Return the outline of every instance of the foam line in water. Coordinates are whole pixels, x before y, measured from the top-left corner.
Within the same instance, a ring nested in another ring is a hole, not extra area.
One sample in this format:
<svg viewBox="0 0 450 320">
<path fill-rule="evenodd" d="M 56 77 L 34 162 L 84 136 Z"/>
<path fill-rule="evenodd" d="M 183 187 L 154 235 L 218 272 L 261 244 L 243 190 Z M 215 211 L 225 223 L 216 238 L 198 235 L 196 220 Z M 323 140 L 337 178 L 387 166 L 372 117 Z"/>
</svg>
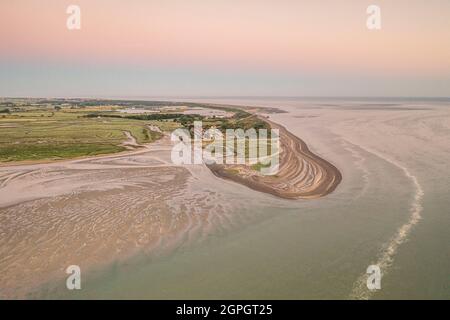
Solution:
<svg viewBox="0 0 450 320">
<path fill-rule="evenodd" d="M 398 162 L 387 157 L 373 150 L 357 145 L 360 148 L 392 164 L 402 170 L 404 174 L 412 183 L 415 189 L 415 194 L 409 210 L 410 214 L 408 221 L 404 225 L 400 226 L 395 234 L 383 247 L 377 261 L 374 264 L 379 266 L 383 275 L 386 275 L 387 271 L 392 264 L 396 253 L 397 253 L 399 246 L 406 241 L 412 229 L 421 219 L 422 205 L 422 199 L 424 195 L 423 189 L 418 181 L 417 177 L 412 174 L 407 168 Z M 351 299 L 357 299 L 368 300 L 374 292 L 368 289 L 366 285 L 367 278 L 367 274 L 362 274 L 355 283 L 349 297 Z"/>
</svg>

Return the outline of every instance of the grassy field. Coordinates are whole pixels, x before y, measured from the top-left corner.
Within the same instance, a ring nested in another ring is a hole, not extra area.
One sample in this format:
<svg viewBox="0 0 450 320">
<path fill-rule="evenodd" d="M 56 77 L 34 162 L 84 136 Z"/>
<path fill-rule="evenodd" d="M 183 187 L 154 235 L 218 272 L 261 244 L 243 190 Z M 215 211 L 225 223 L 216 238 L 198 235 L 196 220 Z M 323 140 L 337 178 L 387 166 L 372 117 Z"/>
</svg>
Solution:
<svg viewBox="0 0 450 320">
<path fill-rule="evenodd" d="M 124 131 L 129 131 L 139 144 L 150 143 L 161 137 L 161 133 L 149 130 L 148 125 L 155 125 L 163 131 L 172 131 L 180 126 L 189 129 L 193 135 L 193 121 L 203 121 L 203 130 L 214 127 L 225 133 L 225 129 L 270 129 L 269 125 L 255 116 L 243 110 L 231 107 L 207 106 L 190 103 L 187 107 L 201 107 L 224 110 L 234 114 L 229 118 L 206 117 L 197 115 L 180 114 L 184 107 L 173 103 L 161 102 L 143 102 L 103 100 L 14 99 L 10 101 L 4 101 L 0 101 L 0 163 L 30 160 L 54 160 L 113 153 L 126 150 L 122 143 L 127 139 Z M 126 114 L 118 110 L 131 107 L 150 108 L 175 104 L 169 112 L 141 114 Z M 248 157 L 248 139 L 245 143 L 245 153 Z"/>
<path fill-rule="evenodd" d="M 225 155 L 225 144 L 226 146 L 225 135 L 227 129 L 241 129 L 245 131 L 249 129 L 254 129 L 257 131 L 260 129 L 266 129 L 269 138 L 270 136 L 270 125 L 256 116 L 243 110 L 230 107 L 225 107 L 205 105 L 193 104 L 192 107 L 201 107 L 211 109 L 217 109 L 229 112 L 233 114 L 231 117 L 225 118 L 208 117 L 195 114 L 182 114 L 177 111 L 167 113 L 153 114 L 125 114 L 118 112 L 111 111 L 105 112 L 102 110 L 95 112 L 88 113 L 87 117 L 94 118 L 100 116 L 106 119 L 138 119 L 143 120 L 170 119 L 178 123 L 184 128 L 189 130 L 193 139 L 194 135 L 194 121 L 202 121 L 203 131 L 213 127 L 221 131 L 224 136 L 223 152 Z M 249 154 L 249 140 L 247 136 L 244 146 L 245 157 L 248 158 Z M 237 140 L 233 137 L 229 142 L 234 141 L 235 151 L 237 155 Z M 205 140 L 202 145 L 205 147 L 212 142 L 209 140 Z M 271 152 L 271 145 L 266 142 L 266 147 L 269 153 Z M 257 145 L 257 152 L 259 152 L 260 141 Z"/>
<path fill-rule="evenodd" d="M 90 112 L 111 110 L 112 107 L 105 106 L 79 109 L 63 108 L 57 111 L 52 107 L 45 108 L 25 107 L 18 110 L 0 114 L 0 162 L 5 162 L 29 160 L 53 160 L 112 153 L 126 150 L 121 144 L 127 139 L 123 131 L 129 131 L 136 139 L 138 143 L 149 143 L 159 138 L 162 134 L 148 130 L 147 125 L 154 124 L 164 131 L 173 129 L 178 125 L 175 123 L 113 118 L 89 118 L 83 117 Z"/>
</svg>

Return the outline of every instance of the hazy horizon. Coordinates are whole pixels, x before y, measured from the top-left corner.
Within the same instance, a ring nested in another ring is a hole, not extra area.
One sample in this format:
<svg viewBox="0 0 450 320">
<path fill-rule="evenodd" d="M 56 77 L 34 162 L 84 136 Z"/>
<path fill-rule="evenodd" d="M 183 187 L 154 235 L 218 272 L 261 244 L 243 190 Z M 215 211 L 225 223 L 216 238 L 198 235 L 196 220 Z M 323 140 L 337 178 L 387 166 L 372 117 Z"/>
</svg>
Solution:
<svg viewBox="0 0 450 320">
<path fill-rule="evenodd" d="M 277 96 L 275 95 L 271 96 L 257 95 L 253 96 L 223 95 L 161 95 L 147 96 L 143 95 L 127 96 L 117 96 L 113 95 L 109 96 L 99 95 L 89 95 L 84 96 L 80 95 L 66 96 L 37 96 L 39 95 L 7 96 L 0 96 L 0 99 L 63 99 L 72 100 L 83 99 L 88 100 L 92 99 L 115 100 L 157 101 L 159 99 L 172 99 L 176 100 L 183 99 L 235 99 L 250 100 L 254 99 L 283 100 L 291 99 L 306 100 L 334 100 L 371 100 L 380 101 L 385 100 L 396 101 L 412 100 L 437 101 L 441 100 L 446 101 L 450 99 L 450 96 L 287 96 Z"/>
<path fill-rule="evenodd" d="M 366 10 L 372 1 L 343 0 L 338 2 L 296 1 L 245 1 L 238 4 L 227 1 L 135 1 L 78 0 L 76 4 L 81 8 L 81 30 L 66 29 L 67 7 L 73 3 L 69 1 L 30 0 L 25 2 L 7 1 L 0 2 L 0 34 L 4 46 L 0 53 L 0 96 L 40 96 L 57 97 L 82 96 L 86 97 L 111 96 L 295 96 L 449 97 L 450 91 L 450 2 L 440 0 L 424 1 L 376 1 L 381 10 L 381 31 L 368 30 L 366 26 L 367 15 Z"/>
</svg>

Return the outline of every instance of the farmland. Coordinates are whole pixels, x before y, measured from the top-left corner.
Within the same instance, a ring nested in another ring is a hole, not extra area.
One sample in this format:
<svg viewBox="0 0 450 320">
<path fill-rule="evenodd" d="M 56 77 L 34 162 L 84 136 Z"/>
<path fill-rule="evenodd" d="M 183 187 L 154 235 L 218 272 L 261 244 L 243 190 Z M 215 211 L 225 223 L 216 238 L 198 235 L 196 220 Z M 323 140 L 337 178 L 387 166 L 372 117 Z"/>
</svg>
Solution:
<svg viewBox="0 0 450 320">
<path fill-rule="evenodd" d="M 96 117 L 91 119 L 85 116 L 90 113 L 101 111 L 114 112 L 117 106 L 90 106 L 75 108 L 71 106 L 59 106 L 51 104 L 41 105 L 24 105 L 16 103 L 0 109 L 7 110 L 0 114 L 0 162 L 12 162 L 28 160 L 55 160 L 119 152 L 126 150 L 122 143 L 127 139 L 125 132 L 127 131 L 136 139 L 137 143 L 150 143 L 161 137 L 161 133 L 149 130 L 149 125 L 155 125 L 164 131 L 176 128 L 179 124 L 159 121 L 148 121 L 136 119 L 108 118 Z"/>
</svg>

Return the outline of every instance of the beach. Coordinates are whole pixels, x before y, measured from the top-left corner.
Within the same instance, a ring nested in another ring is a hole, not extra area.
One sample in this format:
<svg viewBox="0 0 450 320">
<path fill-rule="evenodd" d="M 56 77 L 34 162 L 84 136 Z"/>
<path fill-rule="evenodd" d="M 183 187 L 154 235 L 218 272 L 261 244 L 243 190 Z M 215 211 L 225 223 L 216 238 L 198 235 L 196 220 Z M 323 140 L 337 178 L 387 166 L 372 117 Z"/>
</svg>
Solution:
<svg viewBox="0 0 450 320">
<path fill-rule="evenodd" d="M 280 149 L 279 160 L 279 168 L 274 176 L 262 175 L 247 165 L 225 165 L 213 164 L 208 166 L 216 176 L 234 181 L 247 186 L 255 190 L 269 193 L 282 198 L 289 199 L 310 199 L 325 196 L 334 191 L 341 181 L 342 177 L 340 172 L 334 165 L 311 152 L 305 142 L 291 133 L 282 126 L 271 121 L 264 117 L 260 117 L 261 120 L 269 123 L 271 128 L 279 130 Z"/>
</svg>

